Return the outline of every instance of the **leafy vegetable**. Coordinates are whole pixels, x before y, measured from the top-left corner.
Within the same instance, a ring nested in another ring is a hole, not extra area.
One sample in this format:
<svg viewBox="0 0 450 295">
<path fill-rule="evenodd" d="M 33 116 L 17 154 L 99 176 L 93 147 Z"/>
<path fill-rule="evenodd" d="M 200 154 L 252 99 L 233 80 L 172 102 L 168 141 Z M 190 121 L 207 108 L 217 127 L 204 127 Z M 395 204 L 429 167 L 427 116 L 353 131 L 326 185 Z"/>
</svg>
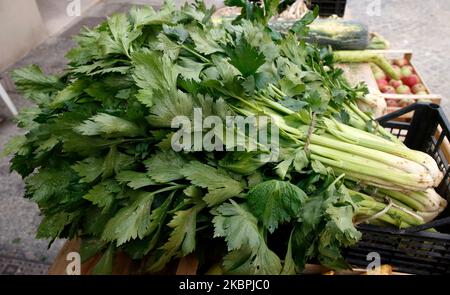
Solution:
<svg viewBox="0 0 450 295">
<path fill-rule="evenodd" d="M 288 221 L 292 218 L 297 218 L 304 202 L 305 202 L 307 196 L 300 188 L 288 182 L 275 180 L 271 180 L 258 184 L 249 191 L 247 199 L 249 205 L 253 213 L 272 234 L 277 228 L 279 223 L 283 223 Z"/>
</svg>

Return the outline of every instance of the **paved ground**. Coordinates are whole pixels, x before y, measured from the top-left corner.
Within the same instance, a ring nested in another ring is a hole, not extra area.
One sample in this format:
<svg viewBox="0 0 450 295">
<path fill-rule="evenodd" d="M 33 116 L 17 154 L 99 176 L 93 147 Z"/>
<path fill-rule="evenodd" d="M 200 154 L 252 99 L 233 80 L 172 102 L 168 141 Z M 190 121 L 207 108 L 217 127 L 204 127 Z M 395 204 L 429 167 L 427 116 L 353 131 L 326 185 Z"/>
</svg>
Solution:
<svg viewBox="0 0 450 295">
<path fill-rule="evenodd" d="M 444 96 L 450 96 L 450 83 L 447 83 L 450 69 L 450 59 L 445 56 L 450 50 L 450 43 L 448 39 L 450 32 L 448 21 L 450 17 L 450 1 L 444 0 L 348 0 L 348 8 L 352 17 L 367 23 L 371 29 L 382 34 L 391 41 L 393 48 L 402 49 L 413 49 L 415 63 L 434 93 L 440 93 Z M 57 241 L 51 248 L 47 250 L 47 241 L 38 241 L 34 239 L 35 230 L 40 220 L 37 208 L 34 204 L 23 199 L 23 182 L 17 174 L 9 174 L 9 168 L 8 159 L 0 159 L 0 274 L 37 274 L 44 273 L 64 241 Z M 74 45 L 70 38 L 78 32 L 82 25 L 94 26 L 112 12 L 127 10 L 130 5 L 122 4 L 120 0 L 113 0 L 95 7 L 88 12 L 80 22 L 69 28 L 62 35 L 51 38 L 36 48 L 13 67 L 18 67 L 32 63 L 40 65 L 48 72 L 58 71 L 64 68 L 65 64 L 64 54 Z M 0 125 L 0 151 L 8 139 L 21 132 L 15 126 L 5 107 L 0 102 L 0 117 L 6 118 Z M 2 82 L 10 92 L 13 100 L 20 109 L 29 104 L 15 93 L 11 83 L 6 78 Z M 378 16 L 370 16 L 367 12 L 369 5 L 374 3 L 381 3 Z M 450 115 L 450 105 L 444 101 L 445 108 Z"/>
</svg>

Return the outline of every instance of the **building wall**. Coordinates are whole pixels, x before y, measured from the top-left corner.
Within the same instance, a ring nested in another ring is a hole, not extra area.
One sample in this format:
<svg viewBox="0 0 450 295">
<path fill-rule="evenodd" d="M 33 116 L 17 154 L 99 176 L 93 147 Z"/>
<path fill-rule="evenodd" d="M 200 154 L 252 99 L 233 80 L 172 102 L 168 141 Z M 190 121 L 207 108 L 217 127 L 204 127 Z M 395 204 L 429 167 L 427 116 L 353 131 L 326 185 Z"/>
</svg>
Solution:
<svg viewBox="0 0 450 295">
<path fill-rule="evenodd" d="M 40 15 L 39 10 L 34 0 L 0 0 L 0 70 L 3 69 L 27 53 L 31 49 L 43 40 L 47 36 L 47 32 Z"/>
<path fill-rule="evenodd" d="M 50 35 L 56 35 L 61 32 L 69 26 L 76 22 L 80 20 L 79 16 L 84 14 L 83 13 L 101 0 L 35 0 L 40 11 L 43 20 L 49 34 Z M 110 0 L 106 0 L 105 2 L 112 1 Z M 76 15 L 76 13 L 80 13 L 80 15 Z"/>
<path fill-rule="evenodd" d="M 0 72 L 24 56 L 37 45 L 43 41 L 49 36 L 56 35 L 75 22 L 79 21 L 79 17 L 75 15 L 69 15 L 68 7 L 71 3 L 75 2 L 79 3 L 80 13 L 82 14 L 91 7 L 101 0 L 0 0 Z"/>
</svg>

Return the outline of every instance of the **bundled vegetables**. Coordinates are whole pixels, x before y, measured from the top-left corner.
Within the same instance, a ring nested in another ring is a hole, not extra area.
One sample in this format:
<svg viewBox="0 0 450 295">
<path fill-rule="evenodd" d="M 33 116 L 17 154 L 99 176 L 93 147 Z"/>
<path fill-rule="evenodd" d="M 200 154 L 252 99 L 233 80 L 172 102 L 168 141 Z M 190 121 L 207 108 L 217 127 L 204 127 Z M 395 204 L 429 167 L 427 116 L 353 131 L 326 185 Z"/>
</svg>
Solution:
<svg viewBox="0 0 450 295">
<path fill-rule="evenodd" d="M 216 272 L 244 274 L 292 274 L 301 272 L 306 262 L 314 259 L 335 270 L 348 267 L 339 250 L 357 242 L 361 235 L 354 226 L 356 222 L 388 223 L 400 227 L 420 224 L 434 217 L 446 204 L 433 190 L 443 177 L 433 159 L 423 153 L 409 149 L 356 107 L 356 100 L 366 94 L 365 86 L 350 87 L 342 76 L 342 70 L 334 67 L 332 53 L 305 43 L 302 38 L 316 15 L 311 11 L 285 34 L 271 30 L 266 23 L 277 10 L 277 1 L 266 1 L 263 7 L 248 1 L 229 1 L 246 8 L 236 20 L 216 26 L 210 21 L 213 11 L 200 2 L 177 9 L 168 1 L 158 13 L 149 7 L 133 8 L 128 15 L 118 13 L 93 30 L 85 28 L 76 39 L 79 45 L 68 53 L 69 67 L 64 74 L 46 76 L 35 65 L 14 72 L 17 88 L 36 103 L 38 107 L 22 111 L 16 121 L 28 133 L 13 140 L 5 151 L 15 153 L 10 166 L 26 179 L 26 196 L 38 204 L 44 217 L 37 233 L 38 238 L 82 238 L 81 256 L 84 261 L 98 253 L 103 253 L 94 273 L 110 273 L 115 252 L 123 251 L 141 262 L 144 273 L 162 270 L 173 259 L 195 253 L 205 271 L 212 266 Z M 265 125 L 258 119 L 242 130 L 235 121 L 221 125 L 230 116 L 248 118 L 269 118 Z M 269 130 L 266 137 L 250 133 L 251 126 Z M 204 142 L 213 144 L 214 149 L 204 149 Z M 214 116 L 216 124 L 204 123 Z"/>
</svg>

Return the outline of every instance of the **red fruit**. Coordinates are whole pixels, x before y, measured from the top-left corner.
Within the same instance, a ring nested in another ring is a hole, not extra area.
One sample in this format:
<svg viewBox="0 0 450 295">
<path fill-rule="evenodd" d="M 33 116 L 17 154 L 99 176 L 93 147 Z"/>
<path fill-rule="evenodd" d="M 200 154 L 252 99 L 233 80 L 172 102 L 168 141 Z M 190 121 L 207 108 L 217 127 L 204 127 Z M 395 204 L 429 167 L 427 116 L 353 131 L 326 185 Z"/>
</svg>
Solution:
<svg viewBox="0 0 450 295">
<path fill-rule="evenodd" d="M 379 89 L 383 88 L 383 87 L 388 85 L 388 83 L 385 79 L 381 79 L 376 81 L 379 88 Z"/>
<path fill-rule="evenodd" d="M 413 74 L 412 75 L 403 77 L 401 79 L 403 83 L 404 84 L 410 87 L 412 87 L 420 82 L 420 81 L 417 75 Z"/>
<path fill-rule="evenodd" d="M 413 93 L 416 94 L 419 92 L 425 92 L 426 94 L 426 89 L 424 85 L 420 83 L 419 83 L 415 85 L 411 89 Z"/>
<path fill-rule="evenodd" d="M 396 89 L 396 93 L 399 94 L 411 94 L 411 89 L 406 85 L 402 85 L 397 88 Z"/>
<path fill-rule="evenodd" d="M 409 64 L 408 60 L 404 58 L 399 58 L 401 59 L 395 59 L 394 61 L 394 65 L 396 65 L 400 67 L 402 67 Z"/>
<path fill-rule="evenodd" d="M 386 103 L 388 107 L 398 107 L 398 100 L 394 99 L 386 99 Z"/>
<path fill-rule="evenodd" d="M 408 77 L 412 75 L 413 73 L 411 69 L 405 66 L 401 68 L 401 77 Z"/>
<path fill-rule="evenodd" d="M 389 93 L 394 94 L 396 93 L 395 88 L 389 85 L 387 85 L 383 87 L 380 90 L 384 93 Z"/>
<path fill-rule="evenodd" d="M 385 73 L 381 71 L 376 71 L 378 72 L 374 72 L 375 79 L 378 80 L 384 80 L 386 79 L 386 75 Z"/>
<path fill-rule="evenodd" d="M 392 79 L 389 81 L 389 85 L 394 86 L 392 87 L 396 88 L 400 86 L 403 85 L 402 81 L 400 80 L 396 80 Z"/>
</svg>

